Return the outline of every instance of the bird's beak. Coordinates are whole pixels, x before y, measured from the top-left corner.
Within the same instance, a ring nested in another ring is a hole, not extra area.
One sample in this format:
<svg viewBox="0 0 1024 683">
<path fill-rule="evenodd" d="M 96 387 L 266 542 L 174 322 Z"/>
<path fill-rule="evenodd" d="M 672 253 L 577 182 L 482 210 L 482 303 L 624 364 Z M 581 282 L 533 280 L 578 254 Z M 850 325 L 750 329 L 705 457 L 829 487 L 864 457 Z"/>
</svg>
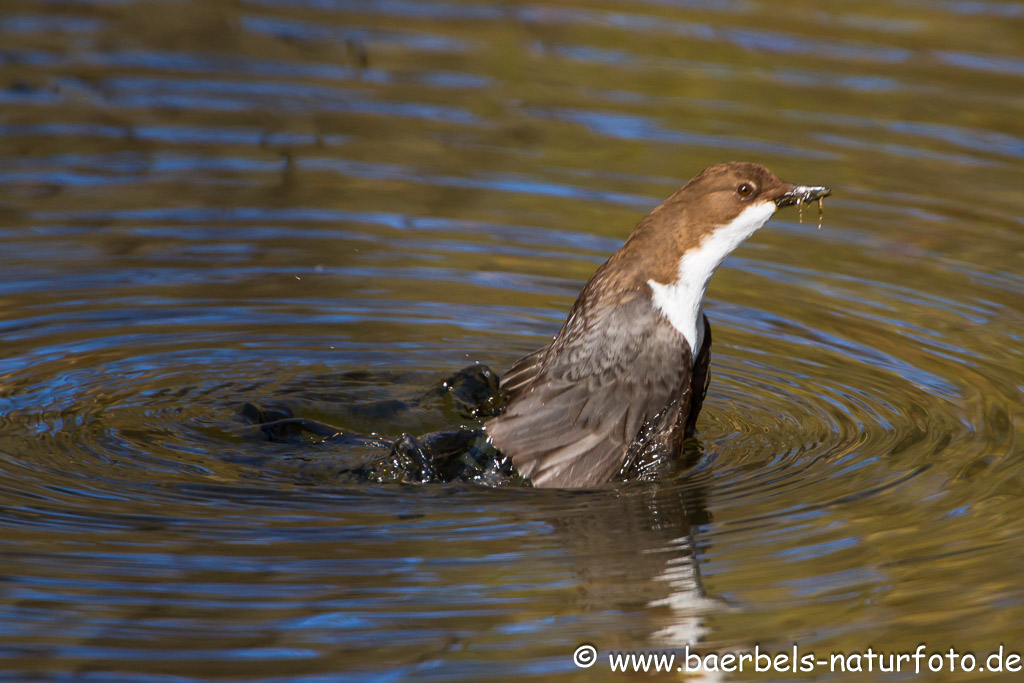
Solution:
<svg viewBox="0 0 1024 683">
<path fill-rule="evenodd" d="M 775 203 L 779 207 L 794 205 L 798 205 L 823 198 L 831 195 L 831 188 L 824 186 L 807 186 L 800 185 L 792 187 L 775 199 Z"/>
</svg>

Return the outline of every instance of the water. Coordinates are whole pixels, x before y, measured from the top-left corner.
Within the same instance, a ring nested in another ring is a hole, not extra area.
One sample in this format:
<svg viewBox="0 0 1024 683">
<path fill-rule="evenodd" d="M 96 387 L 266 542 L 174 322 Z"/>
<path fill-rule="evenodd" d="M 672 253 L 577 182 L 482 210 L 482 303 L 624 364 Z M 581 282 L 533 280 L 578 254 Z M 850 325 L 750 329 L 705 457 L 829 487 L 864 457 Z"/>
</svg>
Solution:
<svg viewBox="0 0 1024 683">
<path fill-rule="evenodd" d="M 605 650 L 698 644 L 707 652 L 800 646 L 803 651 L 930 650 L 1024 650 L 1024 464 L 1022 262 L 1024 251 L 1024 3 L 905 0 L 833 4 L 757 1 L 406 2 L 399 0 L 100 2 L 6 0 L 0 13 L 0 483 L 0 660 L 9 680 L 210 680 L 500 679 L 573 673 L 572 650 L 585 641 Z M 711 282 L 709 308 L 715 335 L 711 389 L 698 427 L 705 454 L 691 476 L 588 494 L 472 485 L 374 486 L 341 482 L 336 473 L 405 431 L 417 433 L 461 422 L 457 410 L 420 402 L 451 371 L 479 361 L 500 371 L 553 336 L 583 282 L 647 210 L 705 165 L 729 159 L 759 160 L 788 181 L 833 186 L 821 231 L 788 209 L 732 256 Z M 324 447 L 261 442 L 237 414 L 242 402 L 340 400 L 356 433 L 379 435 Z M 400 420 L 350 406 L 392 406 L 404 405 Z M 603 661 L 580 677 L 616 677 Z"/>
</svg>

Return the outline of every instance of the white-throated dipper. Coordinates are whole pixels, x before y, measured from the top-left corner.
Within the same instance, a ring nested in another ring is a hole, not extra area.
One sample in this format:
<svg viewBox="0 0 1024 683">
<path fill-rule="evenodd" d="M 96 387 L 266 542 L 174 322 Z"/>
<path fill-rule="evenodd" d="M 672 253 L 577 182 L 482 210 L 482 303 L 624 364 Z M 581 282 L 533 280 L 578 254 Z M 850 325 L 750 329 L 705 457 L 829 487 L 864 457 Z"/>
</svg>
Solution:
<svg viewBox="0 0 1024 683">
<path fill-rule="evenodd" d="M 706 168 L 643 218 L 626 241 L 590 278 L 575 302 L 568 317 L 551 344 L 519 360 L 501 381 L 509 399 L 503 413 L 484 424 L 491 440 L 536 487 L 586 488 L 608 482 L 627 465 L 637 449 L 654 447 L 678 454 L 685 439 L 692 436 L 708 385 L 711 336 L 702 301 L 712 273 L 741 242 L 765 224 L 778 207 L 818 200 L 831 194 L 829 187 L 794 185 L 782 181 L 760 164 L 732 161 Z"/>
</svg>

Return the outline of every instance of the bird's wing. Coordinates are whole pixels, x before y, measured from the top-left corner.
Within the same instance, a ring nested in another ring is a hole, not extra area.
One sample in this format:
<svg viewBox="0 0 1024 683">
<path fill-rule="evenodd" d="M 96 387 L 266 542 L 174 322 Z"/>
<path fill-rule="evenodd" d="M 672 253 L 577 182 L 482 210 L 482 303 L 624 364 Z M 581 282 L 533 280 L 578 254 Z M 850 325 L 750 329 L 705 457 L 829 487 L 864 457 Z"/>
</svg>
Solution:
<svg viewBox="0 0 1024 683">
<path fill-rule="evenodd" d="M 494 444 L 513 461 L 519 471 L 537 486 L 588 487 L 606 482 L 622 467 L 627 449 L 643 424 L 689 386 L 691 365 L 689 348 L 682 334 L 656 318 L 660 315 L 645 297 L 638 296 L 595 312 L 575 311 L 553 344 L 539 357 L 521 363 L 532 370 L 519 372 L 504 413 L 485 424 Z"/>
<path fill-rule="evenodd" d="M 703 316 L 704 332 L 700 350 L 694 363 L 691 378 L 691 395 L 689 409 L 685 425 L 684 436 L 688 438 L 695 433 L 696 422 L 710 383 L 710 352 L 712 341 L 710 325 L 706 316 Z"/>
<path fill-rule="evenodd" d="M 543 358 L 549 347 L 543 347 L 518 360 L 509 371 L 502 376 L 500 383 L 501 389 L 512 396 L 520 389 L 535 379 L 543 364 Z"/>
</svg>

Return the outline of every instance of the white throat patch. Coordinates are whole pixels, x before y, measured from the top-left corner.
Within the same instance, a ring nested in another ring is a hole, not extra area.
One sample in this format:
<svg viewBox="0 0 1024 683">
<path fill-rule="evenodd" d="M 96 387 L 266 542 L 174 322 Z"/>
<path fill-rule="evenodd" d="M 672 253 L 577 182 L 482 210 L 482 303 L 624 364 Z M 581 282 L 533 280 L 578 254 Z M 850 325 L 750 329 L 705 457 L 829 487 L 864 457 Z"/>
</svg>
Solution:
<svg viewBox="0 0 1024 683">
<path fill-rule="evenodd" d="M 715 270 L 736 247 L 765 224 L 777 208 L 774 202 L 767 201 L 750 206 L 729 223 L 715 228 L 697 247 L 686 252 L 679 262 L 677 282 L 664 285 L 648 279 L 653 295 L 653 303 L 688 342 L 694 360 L 698 354 L 703 341 L 702 306 L 707 285 Z"/>
</svg>

